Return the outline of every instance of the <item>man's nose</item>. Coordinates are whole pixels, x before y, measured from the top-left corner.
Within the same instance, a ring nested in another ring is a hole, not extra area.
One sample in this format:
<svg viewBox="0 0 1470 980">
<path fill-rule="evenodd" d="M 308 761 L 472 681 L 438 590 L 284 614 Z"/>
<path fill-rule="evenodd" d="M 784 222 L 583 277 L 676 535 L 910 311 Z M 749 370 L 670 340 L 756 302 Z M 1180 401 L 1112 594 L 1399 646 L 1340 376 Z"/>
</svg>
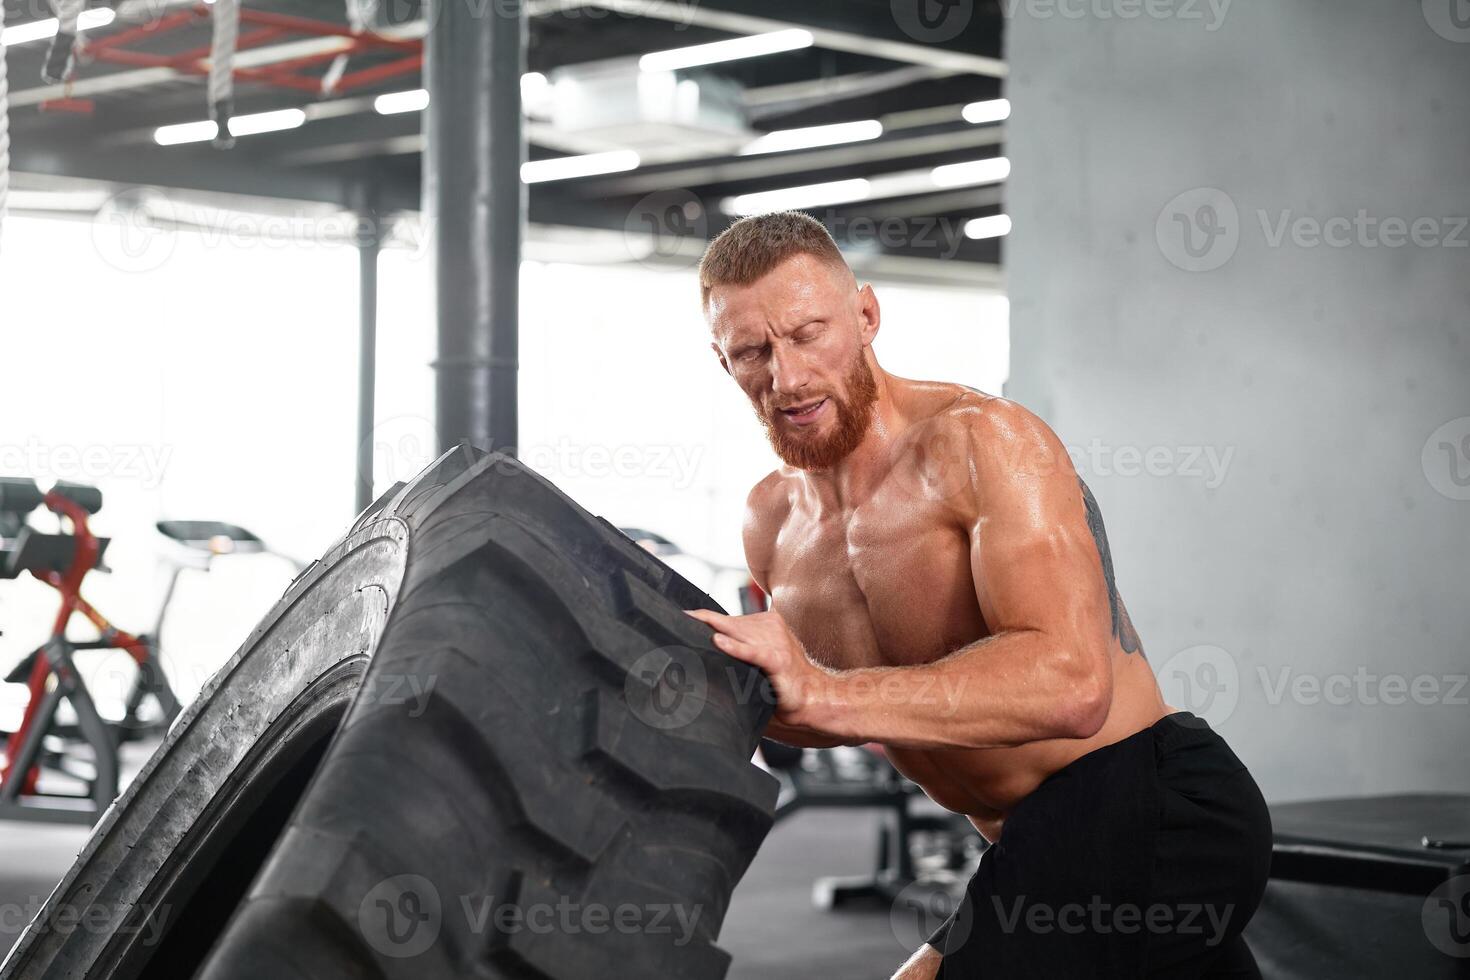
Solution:
<svg viewBox="0 0 1470 980">
<path fill-rule="evenodd" d="M 773 390 L 779 394 L 795 394 L 808 385 L 811 378 L 811 373 L 803 357 L 797 352 L 788 347 L 777 346 L 773 349 L 770 362 Z"/>
</svg>

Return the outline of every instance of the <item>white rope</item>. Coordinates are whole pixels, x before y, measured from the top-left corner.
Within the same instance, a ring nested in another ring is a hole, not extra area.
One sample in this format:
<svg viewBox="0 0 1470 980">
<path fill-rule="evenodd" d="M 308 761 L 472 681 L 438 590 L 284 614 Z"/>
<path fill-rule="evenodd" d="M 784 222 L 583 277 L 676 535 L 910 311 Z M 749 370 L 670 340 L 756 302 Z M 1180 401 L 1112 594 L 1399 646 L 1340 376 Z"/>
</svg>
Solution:
<svg viewBox="0 0 1470 980">
<path fill-rule="evenodd" d="M 43 81 L 54 83 L 64 81 L 70 73 L 77 36 L 79 19 L 87 0 L 51 0 L 51 6 L 57 17 L 58 23 L 57 32 L 52 38 L 42 70 Z"/>
<path fill-rule="evenodd" d="M 10 141 L 8 128 L 9 124 L 9 109 L 7 63 L 7 50 L 3 42 L 4 30 L 4 0 L 0 0 L 0 227 L 2 229 L 6 213 L 9 187 L 10 156 L 9 151 Z"/>
<path fill-rule="evenodd" d="M 210 58 L 211 62 L 207 95 L 211 116 L 217 124 L 216 146 L 226 147 L 232 144 L 229 128 L 233 96 L 233 74 L 239 27 L 239 0 L 215 0 L 210 9 L 213 29 Z"/>
<path fill-rule="evenodd" d="M 377 0 L 346 0 L 346 18 L 351 31 L 362 32 L 376 18 Z M 324 73 L 321 82 L 321 91 L 323 95 L 333 94 L 345 71 L 349 61 L 349 54 L 343 53 L 335 58 Z"/>
</svg>

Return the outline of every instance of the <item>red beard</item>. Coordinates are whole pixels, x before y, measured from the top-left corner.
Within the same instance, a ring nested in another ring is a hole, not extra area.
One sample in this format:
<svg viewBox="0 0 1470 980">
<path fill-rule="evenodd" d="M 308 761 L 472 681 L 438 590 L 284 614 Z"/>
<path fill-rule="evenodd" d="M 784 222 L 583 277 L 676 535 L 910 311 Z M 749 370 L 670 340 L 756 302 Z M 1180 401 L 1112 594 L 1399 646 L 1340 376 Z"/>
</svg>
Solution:
<svg viewBox="0 0 1470 980">
<path fill-rule="evenodd" d="M 868 430 L 877 398 L 877 385 L 865 358 L 860 351 L 847 377 L 845 397 L 832 393 L 827 396 L 836 412 L 835 428 L 823 437 L 788 425 L 779 424 L 779 411 L 756 405 L 756 414 L 766 431 L 769 442 L 779 458 L 789 465 L 804 470 L 814 470 L 830 468 L 850 454 L 860 443 Z"/>
</svg>

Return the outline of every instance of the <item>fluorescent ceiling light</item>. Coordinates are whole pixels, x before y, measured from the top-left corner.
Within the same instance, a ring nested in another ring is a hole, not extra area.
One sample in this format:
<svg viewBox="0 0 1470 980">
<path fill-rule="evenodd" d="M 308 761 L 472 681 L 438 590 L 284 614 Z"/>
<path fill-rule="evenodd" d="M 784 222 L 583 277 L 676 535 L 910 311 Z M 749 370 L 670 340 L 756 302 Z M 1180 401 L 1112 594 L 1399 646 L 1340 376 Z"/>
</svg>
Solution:
<svg viewBox="0 0 1470 980">
<path fill-rule="evenodd" d="M 7 46 L 18 45 L 54 37 L 58 30 L 58 21 L 54 17 L 6 27 L 0 42 Z M 82 11 L 78 20 L 78 33 L 108 25 L 114 20 L 115 12 L 109 8 L 96 8 Z"/>
<path fill-rule="evenodd" d="M 231 136 L 238 137 L 291 129 L 301 126 L 306 120 L 306 113 L 300 109 L 285 109 L 281 110 L 236 116 L 230 120 L 229 129 Z M 166 146 L 205 141 L 214 139 L 219 129 L 213 119 L 159 127 L 155 131 L 154 138 L 157 145 Z"/>
<path fill-rule="evenodd" d="M 521 180 L 528 183 L 567 179 L 626 171 L 637 168 L 641 161 L 639 155 L 630 149 L 569 156 L 523 163 L 521 169 Z"/>
<path fill-rule="evenodd" d="M 882 124 L 876 119 L 775 131 L 764 134 L 742 147 L 739 155 L 749 155 L 825 146 L 869 140 L 876 138 L 882 134 Z"/>
<path fill-rule="evenodd" d="M 550 93 L 550 83 L 546 75 L 540 72 L 527 72 L 521 76 L 520 81 L 521 96 L 523 103 L 534 103 L 545 99 Z"/>
<path fill-rule="evenodd" d="M 965 105 L 962 110 L 962 117 L 971 124 L 982 124 L 1002 121 L 1008 118 L 1010 114 L 1010 102 L 1006 99 L 1002 98 L 993 100 L 979 101 Z"/>
<path fill-rule="evenodd" d="M 815 42 L 811 32 L 801 29 L 788 29 L 767 33 L 739 37 L 727 40 L 644 54 L 640 59 L 639 66 L 643 71 L 665 71 L 682 69 L 810 47 Z"/>
<path fill-rule="evenodd" d="M 866 199 L 870 193 L 869 180 L 858 178 L 740 195 L 721 200 L 721 209 L 729 213 L 745 215 L 848 203 Z"/>
<path fill-rule="evenodd" d="M 987 159 L 940 166 L 933 169 L 930 176 L 933 183 L 941 187 L 969 186 L 1004 181 L 1010 174 L 1010 164 L 1006 157 L 996 157 Z"/>
<path fill-rule="evenodd" d="M 210 140 L 214 138 L 218 131 L 217 124 L 212 120 L 200 121 L 162 126 L 155 129 L 154 140 L 159 146 L 177 145 Z"/>
<path fill-rule="evenodd" d="M 430 97 L 426 89 L 420 89 L 383 94 L 374 99 L 374 108 L 377 113 L 386 115 L 424 110 L 428 106 Z M 549 83 L 545 75 L 539 72 L 529 72 L 521 76 L 520 82 L 523 102 L 531 102 L 544 98 L 549 90 Z"/>
<path fill-rule="evenodd" d="M 985 239 L 1005 236 L 1011 231 L 1012 223 L 1008 215 L 1000 214 L 971 219 L 964 225 L 964 234 L 971 239 Z"/>
<path fill-rule="evenodd" d="M 423 110 L 429 103 L 429 94 L 426 89 L 413 90 L 391 93 L 386 93 L 375 98 L 373 107 L 378 114 L 393 114 Z"/>
<path fill-rule="evenodd" d="M 237 116 L 230 119 L 229 130 L 232 136 L 238 137 L 297 128 L 306 122 L 306 114 L 302 109 L 294 108 Z"/>
</svg>

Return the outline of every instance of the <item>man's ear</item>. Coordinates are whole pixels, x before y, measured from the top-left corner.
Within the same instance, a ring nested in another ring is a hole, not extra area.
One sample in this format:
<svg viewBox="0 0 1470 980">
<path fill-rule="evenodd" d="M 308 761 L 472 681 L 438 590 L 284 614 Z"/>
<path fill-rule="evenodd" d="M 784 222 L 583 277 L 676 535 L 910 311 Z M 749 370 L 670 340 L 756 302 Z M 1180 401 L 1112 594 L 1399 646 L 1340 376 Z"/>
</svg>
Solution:
<svg viewBox="0 0 1470 980">
<path fill-rule="evenodd" d="M 861 333 L 861 339 L 863 346 L 870 346 L 878 333 L 881 322 L 881 312 L 877 297 L 870 283 L 866 283 L 859 289 L 857 298 L 859 322 Z"/>
<path fill-rule="evenodd" d="M 728 375 L 731 373 L 727 360 L 719 345 L 712 341 L 710 345 L 721 365 Z"/>
</svg>

